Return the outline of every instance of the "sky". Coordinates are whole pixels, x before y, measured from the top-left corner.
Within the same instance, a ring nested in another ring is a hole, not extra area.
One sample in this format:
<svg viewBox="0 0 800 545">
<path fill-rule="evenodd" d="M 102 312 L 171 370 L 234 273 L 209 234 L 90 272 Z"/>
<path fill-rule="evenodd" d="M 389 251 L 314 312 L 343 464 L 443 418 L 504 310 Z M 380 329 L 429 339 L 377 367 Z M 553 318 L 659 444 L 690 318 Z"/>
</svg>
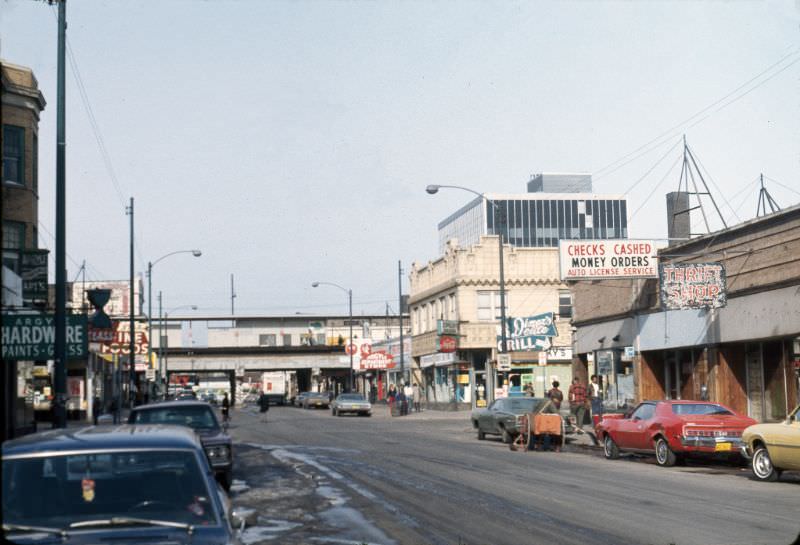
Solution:
<svg viewBox="0 0 800 545">
<path fill-rule="evenodd" d="M 729 225 L 755 217 L 761 172 L 769 192 L 782 208 L 800 203 L 800 1 L 497 2 L 489 1 L 107 1 L 83 0 L 67 2 L 68 40 L 72 63 L 67 66 L 66 141 L 68 280 L 79 278 L 84 260 L 87 280 L 124 279 L 129 277 L 129 198 L 134 197 L 135 269 L 138 275 L 167 253 L 197 248 L 202 257 L 176 253 L 153 267 L 153 292 L 162 291 L 165 309 L 193 306 L 203 315 L 230 315 L 233 274 L 236 314 L 347 313 L 347 294 L 332 286 L 310 287 L 317 280 L 353 290 L 354 314 L 397 312 L 399 262 L 403 263 L 403 292 L 412 262 L 423 264 L 437 257 L 437 223 L 474 197 L 457 189 L 427 195 L 427 184 L 461 185 L 486 193 L 524 193 L 531 174 L 543 172 L 591 172 L 595 193 L 628 195 L 631 238 L 666 238 L 665 193 L 679 189 L 683 134 L 702 167 L 710 188 Z M 56 7 L 34 0 L 0 0 L 0 58 L 32 68 L 47 102 L 39 126 L 40 246 L 54 250 L 57 39 Z"/>
</svg>

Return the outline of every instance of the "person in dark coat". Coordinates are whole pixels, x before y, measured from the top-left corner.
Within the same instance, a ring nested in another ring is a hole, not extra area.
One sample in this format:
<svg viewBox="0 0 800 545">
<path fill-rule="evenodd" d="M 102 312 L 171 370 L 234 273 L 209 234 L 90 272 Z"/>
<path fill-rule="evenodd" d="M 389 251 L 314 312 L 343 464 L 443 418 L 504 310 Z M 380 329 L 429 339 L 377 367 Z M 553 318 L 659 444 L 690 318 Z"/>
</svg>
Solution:
<svg viewBox="0 0 800 545">
<path fill-rule="evenodd" d="M 266 420 L 266 414 L 269 409 L 269 397 L 262 391 L 260 395 L 258 400 L 260 413 L 262 413 L 264 417 L 264 420 Z"/>
</svg>

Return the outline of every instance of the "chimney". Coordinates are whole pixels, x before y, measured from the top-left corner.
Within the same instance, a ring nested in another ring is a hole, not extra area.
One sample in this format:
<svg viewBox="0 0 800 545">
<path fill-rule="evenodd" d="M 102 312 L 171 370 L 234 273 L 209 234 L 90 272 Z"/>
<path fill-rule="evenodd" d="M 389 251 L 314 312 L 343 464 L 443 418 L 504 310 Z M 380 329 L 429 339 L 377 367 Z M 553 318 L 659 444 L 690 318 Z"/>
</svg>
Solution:
<svg viewBox="0 0 800 545">
<path fill-rule="evenodd" d="M 671 192 L 666 195 L 667 205 L 667 227 L 669 242 L 670 245 L 679 241 L 678 239 L 689 239 L 691 231 L 690 225 L 689 194 L 685 192 Z"/>
</svg>

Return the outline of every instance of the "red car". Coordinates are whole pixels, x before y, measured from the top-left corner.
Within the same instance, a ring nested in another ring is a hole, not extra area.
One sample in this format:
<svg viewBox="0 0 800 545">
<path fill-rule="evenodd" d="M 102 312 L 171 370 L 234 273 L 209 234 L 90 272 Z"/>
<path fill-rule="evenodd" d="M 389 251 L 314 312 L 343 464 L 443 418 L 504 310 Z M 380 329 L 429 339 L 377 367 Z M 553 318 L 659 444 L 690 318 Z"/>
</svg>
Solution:
<svg viewBox="0 0 800 545">
<path fill-rule="evenodd" d="M 673 466 L 685 456 L 695 454 L 721 454 L 736 455 L 741 451 L 743 430 L 757 421 L 737 413 L 721 404 L 703 401 L 647 401 L 640 403 L 630 415 L 614 414 L 605 415 L 595 428 L 597 438 L 603 445 L 605 458 L 616 459 L 621 451 L 649 453 L 655 452 L 657 463 L 662 466 Z"/>
</svg>

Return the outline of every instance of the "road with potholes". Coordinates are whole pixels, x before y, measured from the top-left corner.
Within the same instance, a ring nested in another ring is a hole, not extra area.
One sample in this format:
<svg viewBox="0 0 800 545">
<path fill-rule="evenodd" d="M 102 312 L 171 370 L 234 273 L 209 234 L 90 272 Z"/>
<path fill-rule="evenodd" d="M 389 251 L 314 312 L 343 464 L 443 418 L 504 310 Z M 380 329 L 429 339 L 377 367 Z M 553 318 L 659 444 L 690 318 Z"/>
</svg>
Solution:
<svg viewBox="0 0 800 545">
<path fill-rule="evenodd" d="M 800 531 L 800 474 L 785 474 L 779 483 L 754 482 L 746 468 L 736 464 L 697 462 L 684 467 L 660 468 L 644 456 L 608 462 L 598 450 L 570 445 L 562 452 L 513 452 L 498 440 L 477 441 L 466 414 L 430 411 L 392 419 L 384 407 L 377 407 L 374 417 L 333 417 L 330 412 L 273 406 L 265 419 L 252 406 L 233 411 L 230 433 L 235 443 L 235 481 L 231 494 L 233 504 L 256 509 L 257 521 L 243 534 L 244 543 L 395 544 L 523 544 L 786 545 L 793 542 Z"/>
</svg>

